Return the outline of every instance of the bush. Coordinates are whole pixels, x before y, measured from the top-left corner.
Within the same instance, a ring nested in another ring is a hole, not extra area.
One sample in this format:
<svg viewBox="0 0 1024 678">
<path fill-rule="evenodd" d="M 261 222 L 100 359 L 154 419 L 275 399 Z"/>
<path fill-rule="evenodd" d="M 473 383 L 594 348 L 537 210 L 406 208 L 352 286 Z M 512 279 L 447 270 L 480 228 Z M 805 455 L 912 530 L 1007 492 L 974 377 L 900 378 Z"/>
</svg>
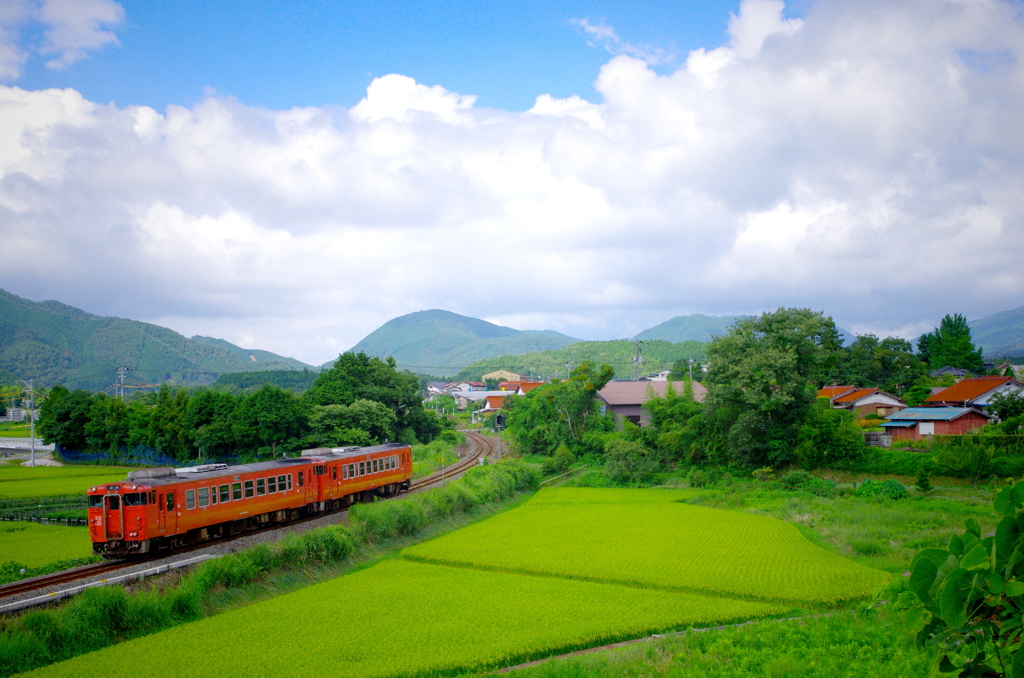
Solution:
<svg viewBox="0 0 1024 678">
<path fill-rule="evenodd" d="M 891 499 L 899 499 L 908 497 L 909 494 L 905 487 L 897 481 L 892 479 L 877 482 L 869 478 L 862 481 L 858 486 L 855 495 L 859 497 L 883 497 Z"/>
<path fill-rule="evenodd" d="M 556 450 L 552 458 L 546 459 L 542 465 L 542 470 L 545 475 L 554 475 L 563 473 L 567 471 L 576 458 L 574 454 L 564 445 L 560 445 Z"/>
<path fill-rule="evenodd" d="M 711 468 L 698 468 L 694 467 L 688 474 L 688 479 L 690 487 L 697 488 L 702 488 L 712 486 L 718 479 L 718 474 L 716 470 Z"/>
<path fill-rule="evenodd" d="M 751 474 L 755 481 L 760 482 L 766 482 L 771 481 L 774 477 L 773 470 L 769 467 L 763 467 L 752 472 Z"/>
<path fill-rule="evenodd" d="M 922 471 L 918 474 L 915 485 L 916 489 L 925 494 L 926 494 L 932 491 L 933 487 L 927 474 Z"/>
<path fill-rule="evenodd" d="M 609 479 L 616 484 L 641 484 L 650 482 L 660 469 L 661 461 L 655 452 L 640 443 L 619 439 L 613 439 L 606 444 L 604 469 Z"/>
<path fill-rule="evenodd" d="M 776 486 L 789 491 L 806 491 L 819 496 L 830 496 L 834 491 L 836 484 L 832 481 L 814 477 L 810 472 L 803 470 L 795 470 L 789 472 L 776 482 Z"/>
</svg>

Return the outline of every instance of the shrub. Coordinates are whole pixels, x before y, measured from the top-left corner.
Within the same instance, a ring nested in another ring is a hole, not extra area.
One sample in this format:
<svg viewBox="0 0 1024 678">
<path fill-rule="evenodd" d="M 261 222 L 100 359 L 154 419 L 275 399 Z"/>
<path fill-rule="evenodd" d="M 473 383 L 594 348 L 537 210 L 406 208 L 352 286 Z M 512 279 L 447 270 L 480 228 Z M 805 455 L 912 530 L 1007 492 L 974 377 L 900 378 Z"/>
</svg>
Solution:
<svg viewBox="0 0 1024 678">
<path fill-rule="evenodd" d="M 640 443 L 619 439 L 612 439 L 605 446 L 605 472 L 612 482 L 618 484 L 646 483 L 653 479 L 661 465 L 660 460 L 655 452 Z"/>
<path fill-rule="evenodd" d="M 755 481 L 760 482 L 767 482 L 773 479 L 774 476 L 771 467 L 764 467 L 759 469 L 755 470 L 751 474 Z"/>
<path fill-rule="evenodd" d="M 859 497 L 883 497 L 891 499 L 900 499 L 909 496 L 909 494 L 904 486 L 897 481 L 892 479 L 877 482 L 869 478 L 862 481 L 858 486 L 855 495 Z"/>
<path fill-rule="evenodd" d="M 574 454 L 564 445 L 560 445 L 550 459 L 545 459 L 542 465 L 542 470 L 545 475 L 553 475 L 563 473 L 567 471 L 576 458 Z"/>
<path fill-rule="evenodd" d="M 783 489 L 791 491 L 806 491 L 819 496 L 830 496 L 834 491 L 836 484 L 832 481 L 814 477 L 810 472 L 803 470 L 796 470 L 786 473 L 776 484 Z"/>
<path fill-rule="evenodd" d="M 916 489 L 925 494 L 926 494 L 932 491 L 933 487 L 927 474 L 922 471 L 918 473 L 915 485 Z"/>
<path fill-rule="evenodd" d="M 708 468 L 698 468 L 694 467 L 688 475 L 688 480 L 691 487 L 696 488 L 702 488 L 712 486 L 717 480 L 717 473 L 714 469 Z"/>
</svg>

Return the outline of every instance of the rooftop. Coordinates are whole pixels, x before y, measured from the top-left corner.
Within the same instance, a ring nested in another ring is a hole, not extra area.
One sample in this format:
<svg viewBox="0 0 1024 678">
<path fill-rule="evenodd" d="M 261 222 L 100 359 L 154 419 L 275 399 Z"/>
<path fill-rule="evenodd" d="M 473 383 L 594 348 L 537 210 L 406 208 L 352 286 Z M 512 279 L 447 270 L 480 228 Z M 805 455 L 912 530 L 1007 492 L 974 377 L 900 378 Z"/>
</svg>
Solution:
<svg viewBox="0 0 1024 678">
<path fill-rule="evenodd" d="M 656 395 L 663 397 L 667 391 L 668 385 L 672 384 L 673 389 L 680 395 L 684 389 L 684 382 L 652 381 L 612 381 L 599 391 L 600 397 L 611 406 L 626 405 L 639 405 L 645 403 L 648 399 L 648 389 L 653 390 Z M 703 402 L 707 392 L 706 388 L 698 382 L 691 382 L 694 397 L 697 402 Z"/>
<path fill-rule="evenodd" d="M 963 402 L 972 400 L 979 397 L 1012 380 L 1008 377 L 998 376 L 983 376 L 985 377 L 967 378 L 925 399 L 925 402 Z"/>
<path fill-rule="evenodd" d="M 952 421 L 972 412 L 990 419 L 993 417 L 974 408 L 954 407 L 915 407 L 905 409 L 887 416 L 886 420 L 890 422 L 903 421 Z M 881 426 L 887 426 L 884 422 Z"/>
</svg>

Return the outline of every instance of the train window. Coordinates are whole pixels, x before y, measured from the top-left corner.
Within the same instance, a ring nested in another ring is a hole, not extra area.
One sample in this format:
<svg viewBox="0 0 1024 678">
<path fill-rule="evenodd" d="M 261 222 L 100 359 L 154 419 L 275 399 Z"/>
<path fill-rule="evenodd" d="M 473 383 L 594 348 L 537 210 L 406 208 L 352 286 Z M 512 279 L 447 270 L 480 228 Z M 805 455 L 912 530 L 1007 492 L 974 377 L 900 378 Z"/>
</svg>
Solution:
<svg viewBox="0 0 1024 678">
<path fill-rule="evenodd" d="M 107 510 L 120 510 L 120 497 L 116 495 L 111 495 L 107 497 Z"/>
<path fill-rule="evenodd" d="M 220 503 L 226 503 L 230 501 L 229 485 L 225 484 L 220 486 Z"/>
<path fill-rule="evenodd" d="M 149 493 L 149 503 L 151 504 L 155 504 L 156 502 L 156 491 L 152 489 Z"/>
<path fill-rule="evenodd" d="M 290 483 L 285 480 L 290 478 L 284 475 L 280 475 L 282 476 L 278 476 L 278 488 L 279 492 L 283 492 L 290 488 Z"/>
<path fill-rule="evenodd" d="M 299 470 L 298 475 L 298 486 L 303 488 L 304 484 L 304 472 Z"/>
<path fill-rule="evenodd" d="M 332 466 L 331 468 L 331 472 L 332 480 L 337 480 L 337 466 Z"/>
<path fill-rule="evenodd" d="M 126 506 L 138 506 L 144 504 L 144 497 L 143 493 L 129 493 L 124 495 L 124 502 Z"/>
<path fill-rule="evenodd" d="M 232 500 L 236 501 L 242 499 L 242 482 L 236 482 L 232 484 Z"/>
<path fill-rule="evenodd" d="M 88 504 L 89 508 L 98 508 L 102 506 L 103 501 L 103 497 L 99 495 L 90 495 L 88 498 Z"/>
<path fill-rule="evenodd" d="M 267 479 L 268 487 L 268 493 L 272 494 L 277 492 L 277 476 L 272 476 Z"/>
<path fill-rule="evenodd" d="M 343 480 L 348 478 L 348 465 L 342 465 L 342 478 Z"/>
<path fill-rule="evenodd" d="M 216 505 L 218 502 L 218 490 L 217 486 L 212 486 L 210 489 L 211 504 Z"/>
<path fill-rule="evenodd" d="M 319 476 L 324 475 L 325 471 L 325 469 L 324 465 L 318 465 L 314 467 L 314 469 L 315 475 Z"/>
<path fill-rule="evenodd" d="M 175 511 L 175 506 L 174 493 L 173 492 L 166 494 L 166 511 Z"/>
<path fill-rule="evenodd" d="M 254 496 L 254 481 L 250 480 L 244 482 L 245 492 L 245 498 L 250 498 Z"/>
<path fill-rule="evenodd" d="M 361 461 L 360 463 L 359 461 L 359 476 L 361 476 L 365 475 L 366 471 L 366 462 Z"/>
<path fill-rule="evenodd" d="M 285 477 L 287 481 L 287 489 L 290 490 L 292 489 L 292 474 L 288 474 Z M 279 478 L 279 487 L 281 483 Z"/>
<path fill-rule="evenodd" d="M 355 476 L 356 467 L 356 463 L 352 463 L 350 464 L 349 465 L 349 478 L 351 478 Z"/>
<path fill-rule="evenodd" d="M 209 488 L 198 488 L 198 507 L 205 507 L 209 505 Z"/>
<path fill-rule="evenodd" d="M 261 478 L 256 480 L 256 491 L 257 495 L 265 495 L 266 493 L 265 480 Z"/>
<path fill-rule="evenodd" d="M 185 491 L 186 499 L 186 509 L 194 509 L 196 505 L 195 494 L 195 490 L 190 489 Z"/>
</svg>

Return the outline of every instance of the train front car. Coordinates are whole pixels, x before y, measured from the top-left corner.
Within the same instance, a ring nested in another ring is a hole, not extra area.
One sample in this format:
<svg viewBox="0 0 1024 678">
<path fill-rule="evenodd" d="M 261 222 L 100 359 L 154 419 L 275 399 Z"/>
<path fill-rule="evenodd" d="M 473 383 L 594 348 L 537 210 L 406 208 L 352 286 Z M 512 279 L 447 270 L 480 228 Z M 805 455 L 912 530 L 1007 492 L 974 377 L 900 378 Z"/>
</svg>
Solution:
<svg viewBox="0 0 1024 678">
<path fill-rule="evenodd" d="M 147 554 L 151 546 L 151 526 L 155 523 L 158 511 L 155 489 L 145 483 L 127 481 L 92 487 L 88 492 L 88 515 L 89 531 L 94 553 L 110 558 Z"/>
</svg>

